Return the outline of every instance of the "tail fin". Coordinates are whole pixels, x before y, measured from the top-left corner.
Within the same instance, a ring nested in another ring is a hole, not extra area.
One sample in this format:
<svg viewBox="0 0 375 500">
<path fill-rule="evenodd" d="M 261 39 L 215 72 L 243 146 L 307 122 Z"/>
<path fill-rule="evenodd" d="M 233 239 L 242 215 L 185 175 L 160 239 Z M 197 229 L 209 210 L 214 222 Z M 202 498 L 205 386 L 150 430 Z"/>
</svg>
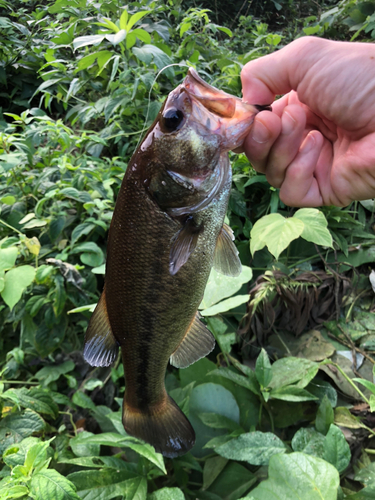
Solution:
<svg viewBox="0 0 375 500">
<path fill-rule="evenodd" d="M 184 414 L 173 400 L 168 395 L 166 400 L 158 406 L 154 407 L 146 413 L 128 406 L 124 399 L 123 413 L 123 423 L 126 431 L 131 435 L 141 439 L 154 446 L 156 451 L 169 458 L 174 458 L 186 453 L 192 448 L 195 443 L 195 433 L 189 421 Z"/>
</svg>

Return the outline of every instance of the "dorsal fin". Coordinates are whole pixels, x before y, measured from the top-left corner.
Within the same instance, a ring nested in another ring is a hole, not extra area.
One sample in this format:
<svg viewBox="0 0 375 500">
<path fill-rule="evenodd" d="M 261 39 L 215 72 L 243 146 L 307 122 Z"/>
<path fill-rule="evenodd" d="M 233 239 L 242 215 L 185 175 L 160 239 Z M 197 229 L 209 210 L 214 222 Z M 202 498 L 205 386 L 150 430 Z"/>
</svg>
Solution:
<svg viewBox="0 0 375 500">
<path fill-rule="evenodd" d="M 238 250 L 233 242 L 234 235 L 232 230 L 225 222 L 219 234 L 215 250 L 213 266 L 214 266 L 215 270 L 225 275 L 234 277 L 239 275 L 242 270 L 241 262 L 238 256 Z"/>
<path fill-rule="evenodd" d="M 201 315 L 197 312 L 186 333 L 178 347 L 172 354 L 170 357 L 170 363 L 177 368 L 185 368 L 210 353 L 214 348 L 215 344 L 215 340 L 212 334 L 200 320 Z"/>
<path fill-rule="evenodd" d="M 91 366 L 109 366 L 116 358 L 118 350 L 118 344 L 112 332 L 107 312 L 105 289 L 104 289 L 97 305 L 91 318 L 85 335 L 84 358 Z"/>
<path fill-rule="evenodd" d="M 182 227 L 175 236 L 170 251 L 170 260 L 169 269 L 171 275 L 175 275 L 179 270 L 187 261 L 194 250 L 196 246 L 199 234 L 203 226 L 196 226 L 193 217 L 189 216 Z"/>
</svg>

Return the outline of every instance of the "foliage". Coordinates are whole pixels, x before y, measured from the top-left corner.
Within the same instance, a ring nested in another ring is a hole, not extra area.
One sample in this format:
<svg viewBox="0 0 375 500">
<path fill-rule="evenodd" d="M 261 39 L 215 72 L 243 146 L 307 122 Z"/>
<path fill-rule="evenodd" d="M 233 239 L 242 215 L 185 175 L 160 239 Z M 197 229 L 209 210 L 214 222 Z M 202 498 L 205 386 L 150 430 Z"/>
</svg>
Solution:
<svg viewBox="0 0 375 500">
<path fill-rule="evenodd" d="M 251 3 L 235 2 L 229 16 L 226 1 L 207 1 L 199 7 L 194 2 L 143 0 L 122 5 L 112 0 L 53 0 L 43 3 L 0 0 L 0 79 L 1 87 L 0 144 L 0 499 L 27 498 L 41 499 L 214 500 L 293 498 L 345 499 L 373 498 L 375 491 L 374 451 L 372 441 L 375 404 L 374 366 L 375 336 L 373 292 L 367 277 L 374 258 L 374 203 L 370 200 L 342 209 L 331 207 L 295 210 L 285 206 L 263 175 L 257 175 L 243 155 L 233 156 L 233 187 L 226 219 L 234 231 L 244 271 L 232 279 L 212 272 L 199 310 L 218 342 L 214 352 L 185 370 L 169 369 L 165 380 L 168 391 L 196 429 L 197 441 L 191 453 L 173 460 L 165 459 L 150 446 L 126 434 L 122 424 L 123 368 L 119 357 L 111 368 L 90 368 L 82 359 L 83 335 L 103 285 L 106 241 L 114 204 L 130 155 L 159 110 L 166 95 L 186 74 L 186 66 L 194 65 L 207 81 L 229 92 L 240 95 L 240 70 L 247 61 L 278 49 L 295 38 L 308 34 L 338 39 L 370 41 L 374 38 L 374 1 L 291 2 L 284 0 Z"/>
</svg>

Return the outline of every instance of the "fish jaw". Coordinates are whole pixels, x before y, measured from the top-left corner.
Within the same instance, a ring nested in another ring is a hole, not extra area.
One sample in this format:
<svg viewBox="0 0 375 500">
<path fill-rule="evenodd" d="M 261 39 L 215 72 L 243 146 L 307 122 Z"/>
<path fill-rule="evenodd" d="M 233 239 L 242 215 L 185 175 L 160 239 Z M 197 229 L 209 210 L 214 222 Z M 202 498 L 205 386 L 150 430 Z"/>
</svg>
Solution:
<svg viewBox="0 0 375 500">
<path fill-rule="evenodd" d="M 242 146 L 244 140 L 250 130 L 256 115 L 259 111 L 260 107 L 249 104 L 237 97 L 227 93 L 212 86 L 205 82 L 193 68 L 190 68 L 181 88 L 185 90 L 191 99 L 192 105 L 192 120 L 196 120 L 199 123 L 205 123 L 211 132 L 218 134 L 221 138 L 220 149 L 224 152 L 232 150 Z"/>
</svg>

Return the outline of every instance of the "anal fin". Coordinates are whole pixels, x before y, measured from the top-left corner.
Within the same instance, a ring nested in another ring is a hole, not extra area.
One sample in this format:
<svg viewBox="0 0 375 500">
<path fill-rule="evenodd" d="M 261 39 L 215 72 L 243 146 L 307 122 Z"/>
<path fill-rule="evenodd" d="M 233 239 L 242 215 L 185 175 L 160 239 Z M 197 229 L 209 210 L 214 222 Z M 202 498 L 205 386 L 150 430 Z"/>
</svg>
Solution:
<svg viewBox="0 0 375 500">
<path fill-rule="evenodd" d="M 229 276 L 239 276 L 242 270 L 241 262 L 238 256 L 238 250 L 233 242 L 234 236 L 232 229 L 226 224 L 224 224 L 219 234 L 215 250 L 213 266 L 214 266 L 215 270 L 222 274 Z"/>
<path fill-rule="evenodd" d="M 186 333 L 178 347 L 172 354 L 170 357 L 170 363 L 177 368 L 185 368 L 210 353 L 214 348 L 215 344 L 215 340 L 212 334 L 200 320 L 201 315 L 197 312 Z"/>
<path fill-rule="evenodd" d="M 185 222 L 182 228 L 178 231 L 173 240 L 170 252 L 170 260 L 169 269 L 171 275 L 175 275 L 179 270 L 187 261 L 194 250 L 196 246 L 199 234 L 201 230 L 202 226 L 196 226 L 192 216 L 189 216 Z"/>
<path fill-rule="evenodd" d="M 85 343 L 83 355 L 85 360 L 92 366 L 109 366 L 116 358 L 118 351 L 118 344 L 112 332 L 107 312 L 105 289 L 104 289 L 102 294 L 90 320 L 85 336 Z"/>
</svg>

